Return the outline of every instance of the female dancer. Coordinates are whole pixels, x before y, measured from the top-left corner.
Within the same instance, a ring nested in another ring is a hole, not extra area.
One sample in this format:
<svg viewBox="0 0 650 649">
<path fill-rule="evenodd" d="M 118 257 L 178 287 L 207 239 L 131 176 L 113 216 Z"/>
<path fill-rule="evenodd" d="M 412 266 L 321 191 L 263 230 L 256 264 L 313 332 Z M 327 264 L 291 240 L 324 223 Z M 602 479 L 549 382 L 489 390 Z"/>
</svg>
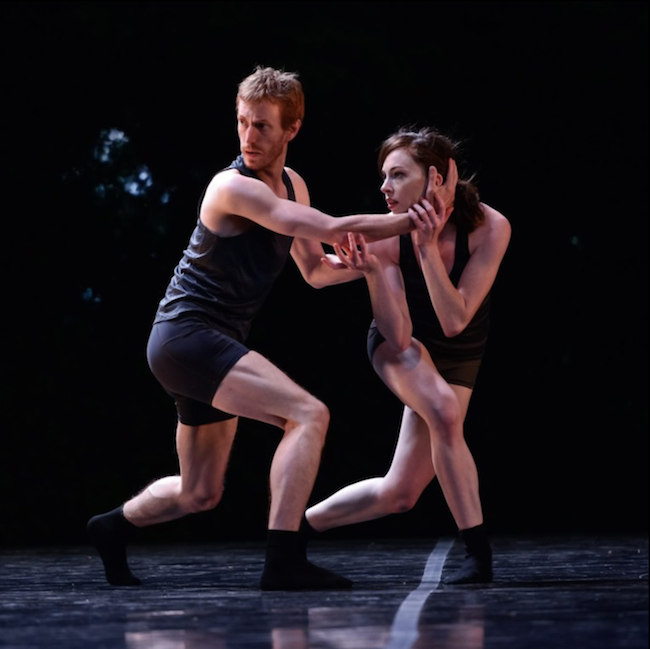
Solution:
<svg viewBox="0 0 650 649">
<path fill-rule="evenodd" d="M 368 354 L 377 374 L 405 405 L 396 449 L 388 474 L 351 484 L 306 511 L 302 529 L 307 535 L 412 509 L 436 475 L 465 545 L 466 559 L 458 572 L 444 580 L 448 583 L 482 583 L 492 581 L 492 551 L 484 527 L 477 468 L 464 438 L 463 425 L 487 342 L 490 301 L 490 292 L 511 238 L 511 227 L 504 215 L 480 201 L 477 188 L 470 180 L 459 180 L 455 161 L 458 144 L 431 128 L 416 131 L 400 130 L 382 144 L 378 162 L 383 181 L 381 188 L 391 214 L 415 209 L 424 224 L 411 233 L 369 243 L 359 234 L 349 234 L 349 248 L 334 246 L 338 260 L 326 256 L 322 285 L 342 282 L 342 276 L 366 278 L 374 316 L 368 335 Z M 434 187 L 433 205 L 424 195 Z"/>
</svg>

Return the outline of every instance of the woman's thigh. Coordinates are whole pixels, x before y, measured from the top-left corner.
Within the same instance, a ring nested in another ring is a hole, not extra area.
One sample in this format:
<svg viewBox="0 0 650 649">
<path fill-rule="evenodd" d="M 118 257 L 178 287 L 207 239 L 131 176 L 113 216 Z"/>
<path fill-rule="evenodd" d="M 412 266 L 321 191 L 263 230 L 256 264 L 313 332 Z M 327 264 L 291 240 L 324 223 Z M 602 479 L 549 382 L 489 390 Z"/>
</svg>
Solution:
<svg viewBox="0 0 650 649">
<path fill-rule="evenodd" d="M 450 401 L 458 407 L 456 395 L 450 386 L 438 372 L 426 348 L 417 339 L 412 339 L 411 345 L 404 352 L 396 353 L 386 344 L 379 345 L 373 357 L 373 367 L 383 381 L 407 407 L 419 414 L 427 423 L 431 425 L 431 413 L 449 406 Z"/>
</svg>

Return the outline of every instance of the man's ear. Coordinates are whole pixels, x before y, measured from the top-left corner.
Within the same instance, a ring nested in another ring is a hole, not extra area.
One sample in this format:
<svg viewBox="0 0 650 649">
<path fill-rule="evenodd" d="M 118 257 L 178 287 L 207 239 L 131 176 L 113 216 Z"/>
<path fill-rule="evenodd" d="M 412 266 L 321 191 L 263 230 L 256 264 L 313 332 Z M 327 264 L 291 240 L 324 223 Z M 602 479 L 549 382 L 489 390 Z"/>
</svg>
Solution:
<svg viewBox="0 0 650 649">
<path fill-rule="evenodd" d="M 302 125 L 302 121 L 298 119 L 293 124 L 289 126 L 286 130 L 288 137 L 288 142 L 295 138 L 299 131 Z"/>
</svg>

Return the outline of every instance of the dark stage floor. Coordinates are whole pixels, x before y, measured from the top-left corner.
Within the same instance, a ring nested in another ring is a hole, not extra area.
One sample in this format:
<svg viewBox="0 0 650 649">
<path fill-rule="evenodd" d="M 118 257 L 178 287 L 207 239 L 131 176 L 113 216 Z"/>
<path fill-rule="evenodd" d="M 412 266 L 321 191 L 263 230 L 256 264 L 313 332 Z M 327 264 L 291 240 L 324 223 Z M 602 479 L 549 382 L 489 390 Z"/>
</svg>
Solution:
<svg viewBox="0 0 650 649">
<path fill-rule="evenodd" d="M 451 539 L 321 541 L 310 548 L 310 559 L 354 579 L 355 589 L 341 592 L 261 592 L 258 588 L 264 544 L 133 545 L 130 556 L 133 571 L 144 580 L 143 587 L 117 588 L 106 585 L 99 560 L 88 547 L 0 549 L 0 646 L 15 649 L 39 648 L 166 649 L 566 649 L 646 649 L 648 645 L 648 540 L 646 536 L 494 538 L 495 582 L 484 586 L 444 586 L 439 579 L 462 560 L 460 543 Z"/>
</svg>

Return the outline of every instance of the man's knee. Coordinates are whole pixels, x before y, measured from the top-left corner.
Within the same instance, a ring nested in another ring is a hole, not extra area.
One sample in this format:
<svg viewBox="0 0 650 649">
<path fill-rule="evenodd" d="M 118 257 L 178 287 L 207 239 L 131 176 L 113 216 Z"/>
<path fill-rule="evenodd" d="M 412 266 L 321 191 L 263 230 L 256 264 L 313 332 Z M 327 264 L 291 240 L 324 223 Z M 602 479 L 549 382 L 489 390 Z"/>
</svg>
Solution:
<svg viewBox="0 0 650 649">
<path fill-rule="evenodd" d="M 293 418 L 295 424 L 305 426 L 310 430 L 324 438 L 328 429 L 330 420 L 330 412 L 328 407 L 321 401 L 311 395 L 309 395 L 303 399 L 301 403 L 297 404 L 296 411 Z"/>
<path fill-rule="evenodd" d="M 313 408 L 313 412 L 314 420 L 322 431 L 323 435 L 325 434 L 329 426 L 330 420 L 330 410 L 323 402 L 317 399 L 314 399 Z"/>
<path fill-rule="evenodd" d="M 191 490 L 183 493 L 182 498 L 185 507 L 189 513 L 198 513 L 214 509 L 221 501 L 223 494 L 223 486 L 218 488 L 206 489 L 203 487 Z"/>
</svg>

